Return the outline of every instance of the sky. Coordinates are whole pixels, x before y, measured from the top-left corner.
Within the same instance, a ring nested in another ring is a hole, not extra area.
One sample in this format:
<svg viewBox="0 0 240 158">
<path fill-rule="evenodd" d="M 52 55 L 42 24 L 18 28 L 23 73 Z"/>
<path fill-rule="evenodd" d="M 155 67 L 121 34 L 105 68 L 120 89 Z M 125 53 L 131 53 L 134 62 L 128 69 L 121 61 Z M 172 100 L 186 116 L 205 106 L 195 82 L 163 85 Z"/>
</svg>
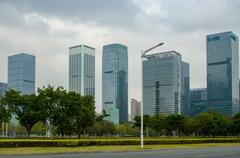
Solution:
<svg viewBox="0 0 240 158">
<path fill-rule="evenodd" d="M 182 55 L 182 59 L 190 64 L 190 84 L 191 88 L 195 88 L 206 87 L 206 35 L 220 32 L 231 31 L 240 36 L 240 0 L 133 0 L 0 0 L 0 82 L 7 82 L 7 56 L 19 53 L 26 53 L 36 55 L 36 86 L 41 87 L 47 85 L 62 86 L 68 89 L 68 48 L 75 45 L 84 44 L 96 48 L 96 103 L 98 112 L 101 108 L 101 82 L 102 48 L 104 44 L 119 43 L 128 46 L 129 70 L 129 98 L 141 99 L 141 65 L 140 52 L 160 42 L 165 42 L 163 46 L 151 52 L 156 53 L 164 51 L 174 50 L 178 52 Z"/>
</svg>

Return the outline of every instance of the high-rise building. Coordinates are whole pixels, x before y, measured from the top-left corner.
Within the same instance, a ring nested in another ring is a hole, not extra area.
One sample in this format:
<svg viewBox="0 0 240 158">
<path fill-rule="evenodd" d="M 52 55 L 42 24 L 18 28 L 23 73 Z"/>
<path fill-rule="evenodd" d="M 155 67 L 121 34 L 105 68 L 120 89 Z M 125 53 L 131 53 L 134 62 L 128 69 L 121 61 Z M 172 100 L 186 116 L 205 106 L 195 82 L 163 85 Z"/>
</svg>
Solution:
<svg viewBox="0 0 240 158">
<path fill-rule="evenodd" d="M 35 93 L 35 56 L 23 53 L 19 53 L 21 54 L 18 54 L 11 56 L 8 57 L 8 89 L 10 89 L 18 91 L 22 93 L 23 94 L 31 94 Z"/>
<path fill-rule="evenodd" d="M 206 112 L 207 110 L 207 89 L 205 88 L 194 88 L 196 89 L 191 89 L 190 92 L 190 115 L 193 117 L 202 112 Z"/>
<path fill-rule="evenodd" d="M 140 116 L 141 114 L 141 102 L 138 101 L 134 99 L 131 99 L 131 121 L 134 121 L 134 119 L 136 116 Z"/>
<path fill-rule="evenodd" d="M 165 52 L 156 54 L 147 55 L 143 63 L 143 107 L 144 109 L 142 113 L 147 114 L 152 116 L 158 113 L 166 115 L 175 114 L 180 114 L 181 110 L 182 100 L 182 63 L 181 56 L 178 52 L 174 51 Z"/>
<path fill-rule="evenodd" d="M 105 119 L 107 119 L 107 120 L 117 124 L 117 123 L 122 122 L 127 122 L 128 120 L 128 51 L 127 47 L 121 44 L 109 44 L 111 45 L 106 45 L 103 47 L 102 70 L 102 100 L 103 110 L 105 110 L 107 114 L 111 115 Z"/>
<path fill-rule="evenodd" d="M 189 64 L 185 62 L 182 62 L 182 69 L 183 77 L 182 75 L 183 79 L 182 77 L 183 85 L 182 83 L 183 89 L 183 97 L 181 109 L 181 114 L 186 115 L 190 115 L 190 77 L 189 68 Z"/>
<path fill-rule="evenodd" d="M 7 83 L 4 83 L 0 82 L 0 97 L 3 97 L 5 94 L 6 89 L 7 91 Z"/>
<path fill-rule="evenodd" d="M 207 90 L 208 110 L 214 110 L 222 114 L 231 116 L 239 112 L 239 88 L 238 84 L 239 72 L 239 41 L 237 36 L 231 32 L 220 33 L 216 34 L 208 35 L 206 39 L 207 47 Z"/>
<path fill-rule="evenodd" d="M 73 91 L 80 94 L 84 96 L 89 95 L 94 97 L 95 95 L 95 48 L 90 47 L 85 45 L 78 45 L 69 48 L 69 91 Z"/>
</svg>

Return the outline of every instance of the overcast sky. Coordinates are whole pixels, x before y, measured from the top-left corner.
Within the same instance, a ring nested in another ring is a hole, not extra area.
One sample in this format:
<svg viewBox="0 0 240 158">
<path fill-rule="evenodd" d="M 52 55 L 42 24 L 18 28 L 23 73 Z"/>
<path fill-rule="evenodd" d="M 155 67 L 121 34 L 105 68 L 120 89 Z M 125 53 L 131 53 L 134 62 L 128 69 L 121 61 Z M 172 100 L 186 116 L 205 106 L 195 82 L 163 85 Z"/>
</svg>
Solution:
<svg viewBox="0 0 240 158">
<path fill-rule="evenodd" d="M 240 35 L 240 0 L 0 0 L 0 82 L 7 82 L 7 56 L 22 52 L 35 55 L 37 60 L 36 77 L 36 86 L 39 87 L 49 84 L 56 86 L 64 86 L 67 90 L 68 86 L 68 47 L 80 44 L 85 44 L 96 48 L 96 100 L 99 110 L 101 106 L 101 68 L 102 46 L 106 44 L 115 43 L 121 43 L 128 46 L 129 54 L 129 99 L 133 98 L 140 99 L 140 50 L 148 48 L 160 42 L 164 42 L 166 44 L 152 52 L 157 52 L 169 50 L 175 50 L 182 54 L 182 59 L 190 64 L 190 72 L 191 88 L 206 87 L 206 51 L 205 36 L 209 34 L 232 30 L 236 35 Z"/>
</svg>

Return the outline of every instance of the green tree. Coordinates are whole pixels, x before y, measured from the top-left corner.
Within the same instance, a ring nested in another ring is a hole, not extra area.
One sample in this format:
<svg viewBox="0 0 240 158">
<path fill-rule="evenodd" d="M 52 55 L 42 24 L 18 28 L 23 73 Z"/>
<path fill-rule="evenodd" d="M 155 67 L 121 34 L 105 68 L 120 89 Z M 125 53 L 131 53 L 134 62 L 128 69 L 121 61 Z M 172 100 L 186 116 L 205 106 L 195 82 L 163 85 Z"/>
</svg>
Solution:
<svg viewBox="0 0 240 158">
<path fill-rule="evenodd" d="M 52 122 L 53 124 L 56 128 L 56 132 L 61 135 L 62 139 L 64 137 L 65 133 L 72 133 L 72 129 L 73 129 L 72 125 L 73 119 L 72 112 L 70 108 L 71 101 L 72 97 L 71 96 L 70 97 L 71 93 L 68 93 L 64 90 L 59 90 L 58 92 L 59 97 L 57 102 L 59 103 L 54 107 L 53 114 L 53 118 Z"/>
<path fill-rule="evenodd" d="M 143 124 L 144 130 L 148 128 L 150 125 L 150 121 L 151 117 L 148 115 L 144 115 L 143 118 Z M 139 128 L 140 130 L 141 126 L 141 116 L 136 116 L 134 119 L 134 126 Z"/>
<path fill-rule="evenodd" d="M 230 125 L 230 129 L 229 130 L 232 134 L 233 135 L 237 135 L 239 139 L 240 135 L 240 113 L 239 113 L 237 114 L 231 119 L 230 123 L 229 127 Z"/>
<path fill-rule="evenodd" d="M 100 115 L 96 117 L 96 121 L 101 121 L 110 116 L 111 115 L 107 114 L 105 110 L 103 110 L 101 115 Z"/>
<path fill-rule="evenodd" d="M 115 125 L 111 122 L 104 120 L 100 121 L 95 122 L 95 124 L 91 127 L 89 127 L 87 131 L 90 135 L 99 136 L 110 136 L 116 133 L 116 129 Z"/>
<path fill-rule="evenodd" d="M 161 130 L 162 132 L 165 128 L 166 130 L 166 117 L 163 115 L 157 114 L 151 118 L 150 123 L 150 127 L 159 134 L 157 135 L 160 136 L 161 134 Z"/>
<path fill-rule="evenodd" d="M 181 115 L 177 114 L 175 114 L 167 116 L 166 121 L 166 127 L 168 131 L 168 132 L 173 133 L 171 132 L 175 133 L 175 131 L 177 132 L 179 136 L 181 136 L 183 131 L 184 131 L 185 125 L 185 117 Z"/>
<path fill-rule="evenodd" d="M 9 90 L 11 91 L 7 91 L 3 100 L 13 111 L 16 115 L 16 117 L 21 125 L 26 128 L 27 134 L 29 136 L 30 136 L 32 127 L 39 121 L 41 120 L 41 107 L 38 101 L 38 97 L 34 94 L 28 95 L 21 95 L 20 93 L 13 90 Z"/>
<path fill-rule="evenodd" d="M 7 107 L 9 106 L 4 102 L 4 101 L 2 98 L 0 101 L 0 123 L 4 123 L 2 124 L 7 123 L 10 121 L 11 117 L 11 109 Z"/>
<path fill-rule="evenodd" d="M 71 105 L 71 109 L 73 113 L 74 121 L 75 119 L 76 132 L 79 138 L 80 138 L 82 134 L 83 137 L 86 130 L 86 129 L 92 126 L 93 126 L 96 121 L 96 115 L 95 110 L 94 101 L 92 96 L 82 96 L 78 94 L 74 93 L 72 93 L 72 94 L 74 98 L 72 101 L 73 101 Z"/>
<path fill-rule="evenodd" d="M 38 93 L 39 100 L 40 100 L 43 111 L 43 116 L 44 116 L 42 121 L 45 123 L 48 128 L 50 133 L 50 137 L 52 137 L 53 129 L 54 119 L 55 115 L 55 111 L 59 104 L 59 101 L 61 93 L 63 90 L 62 86 L 55 89 L 53 86 L 48 85 L 47 87 L 39 88 L 38 91 L 39 95 Z"/>
</svg>

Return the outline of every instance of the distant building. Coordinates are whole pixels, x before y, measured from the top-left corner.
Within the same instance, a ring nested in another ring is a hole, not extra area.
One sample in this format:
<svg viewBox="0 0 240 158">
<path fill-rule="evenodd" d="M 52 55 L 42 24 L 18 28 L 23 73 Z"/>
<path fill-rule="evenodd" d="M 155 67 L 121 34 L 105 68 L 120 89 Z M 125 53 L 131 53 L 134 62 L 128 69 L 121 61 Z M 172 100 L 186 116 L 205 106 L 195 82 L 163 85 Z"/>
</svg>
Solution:
<svg viewBox="0 0 240 158">
<path fill-rule="evenodd" d="M 237 36 L 231 32 L 224 32 L 222 33 L 208 35 L 206 39 L 207 45 L 207 91 L 208 109 L 217 111 L 222 114 L 230 116 L 235 114 L 239 112 L 239 80 L 238 82 L 239 74 L 239 41 Z"/>
<path fill-rule="evenodd" d="M 5 94 L 6 89 L 7 91 L 7 83 L 1 83 L 0 81 L 0 97 L 3 97 Z"/>
<path fill-rule="evenodd" d="M 127 47 L 121 44 L 109 44 L 111 45 L 106 45 L 103 47 L 102 70 L 102 100 L 103 110 L 105 110 L 107 114 L 111 115 L 105 119 L 109 121 L 118 124 L 116 123 L 123 122 L 128 122 L 128 51 Z"/>
<path fill-rule="evenodd" d="M 89 95 L 94 97 L 95 95 L 95 48 L 90 47 L 85 45 L 78 45 L 69 48 L 69 91 L 73 91 L 82 95 L 85 96 Z"/>
<path fill-rule="evenodd" d="M 181 109 L 181 114 L 186 115 L 190 115 L 190 77 L 189 64 L 185 62 L 182 62 L 182 67 L 183 77 L 182 82 L 183 80 L 183 99 Z"/>
<path fill-rule="evenodd" d="M 143 114 L 147 114 L 152 116 L 159 113 L 164 115 L 177 114 L 181 114 L 182 96 L 182 62 L 180 54 L 174 51 L 167 52 L 159 53 L 155 54 L 147 55 L 143 63 Z"/>
<path fill-rule="evenodd" d="M 191 89 L 190 92 L 190 115 L 193 117 L 200 113 L 208 111 L 207 110 L 207 89 L 205 88 L 198 88 L 194 89 Z"/>
<path fill-rule="evenodd" d="M 131 99 L 131 121 L 134 121 L 134 119 L 136 116 L 140 116 L 141 114 L 141 102 L 138 101 L 134 99 Z"/>
<path fill-rule="evenodd" d="M 19 53 L 21 54 L 18 54 L 11 56 L 8 57 L 8 89 L 10 89 L 18 91 L 22 93 L 23 94 L 31 94 L 35 93 L 35 56 L 23 53 Z"/>
</svg>

